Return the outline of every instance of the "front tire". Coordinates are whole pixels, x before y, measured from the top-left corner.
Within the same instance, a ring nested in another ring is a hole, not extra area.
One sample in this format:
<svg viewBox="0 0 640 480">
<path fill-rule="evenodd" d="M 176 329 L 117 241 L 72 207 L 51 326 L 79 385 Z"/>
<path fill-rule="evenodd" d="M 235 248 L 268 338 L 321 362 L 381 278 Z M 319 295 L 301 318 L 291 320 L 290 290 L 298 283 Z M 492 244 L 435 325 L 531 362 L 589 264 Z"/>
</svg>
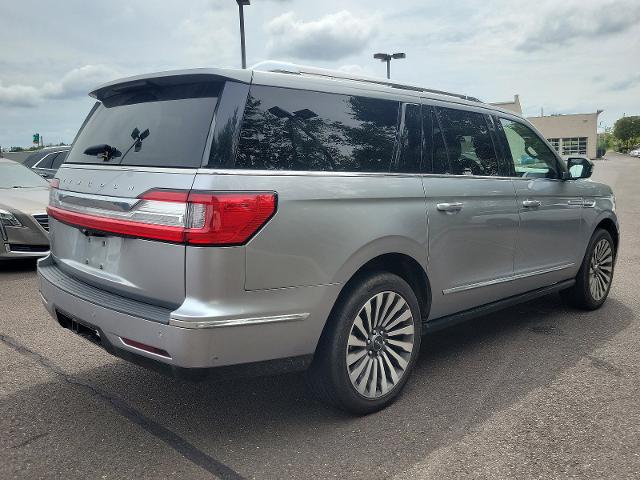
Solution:
<svg viewBox="0 0 640 480">
<path fill-rule="evenodd" d="M 347 290 L 336 305 L 318 347 L 314 361 L 308 373 L 309 382 L 312 389 L 320 399 L 340 409 L 360 415 L 374 412 L 388 406 L 396 399 L 406 382 L 418 356 L 421 338 L 421 313 L 415 293 L 406 281 L 394 274 L 384 272 L 367 275 Z"/>
<path fill-rule="evenodd" d="M 594 310 L 600 308 L 607 298 L 612 284 L 616 254 L 614 241 L 608 231 L 598 228 L 594 233 L 590 241 L 580 269 L 576 277 L 576 282 L 574 286 L 561 292 L 563 298 L 570 304 L 576 307 L 587 310 Z"/>
</svg>

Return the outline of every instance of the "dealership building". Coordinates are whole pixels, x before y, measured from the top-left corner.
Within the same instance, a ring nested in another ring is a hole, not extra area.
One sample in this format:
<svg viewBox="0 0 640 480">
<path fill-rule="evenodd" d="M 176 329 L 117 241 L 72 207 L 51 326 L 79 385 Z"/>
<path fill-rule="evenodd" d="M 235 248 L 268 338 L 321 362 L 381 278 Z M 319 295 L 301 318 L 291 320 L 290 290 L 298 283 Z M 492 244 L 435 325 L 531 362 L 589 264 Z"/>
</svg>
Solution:
<svg viewBox="0 0 640 480">
<path fill-rule="evenodd" d="M 526 117 L 547 139 L 556 150 L 562 155 L 585 155 L 592 159 L 597 157 L 597 135 L 598 117 L 602 110 L 592 113 L 552 115 L 532 117 Z M 492 103 L 492 105 L 522 114 L 522 110 L 519 95 L 515 95 L 513 101 Z"/>
</svg>

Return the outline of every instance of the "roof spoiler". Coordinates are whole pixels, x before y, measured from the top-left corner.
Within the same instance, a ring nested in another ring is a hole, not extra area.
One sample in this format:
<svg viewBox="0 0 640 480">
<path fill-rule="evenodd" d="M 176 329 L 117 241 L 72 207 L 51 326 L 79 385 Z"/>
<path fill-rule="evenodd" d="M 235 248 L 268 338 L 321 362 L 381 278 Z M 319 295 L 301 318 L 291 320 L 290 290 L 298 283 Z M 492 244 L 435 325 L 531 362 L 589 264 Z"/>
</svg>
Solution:
<svg viewBox="0 0 640 480">
<path fill-rule="evenodd" d="M 197 69 L 169 71 L 135 76 L 115 80 L 101 85 L 90 92 L 89 96 L 101 101 L 104 99 L 128 90 L 143 88 L 147 86 L 161 86 L 191 83 L 196 83 L 208 80 L 232 80 L 244 83 L 250 83 L 252 75 L 251 70 L 215 69 L 204 69 Z"/>
</svg>

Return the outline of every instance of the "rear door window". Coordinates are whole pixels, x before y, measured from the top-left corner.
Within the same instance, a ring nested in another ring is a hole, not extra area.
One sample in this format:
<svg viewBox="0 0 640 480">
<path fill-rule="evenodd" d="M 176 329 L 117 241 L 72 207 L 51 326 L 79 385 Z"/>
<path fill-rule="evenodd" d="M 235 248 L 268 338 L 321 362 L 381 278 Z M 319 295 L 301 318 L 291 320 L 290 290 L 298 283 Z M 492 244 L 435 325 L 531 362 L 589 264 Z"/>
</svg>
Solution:
<svg viewBox="0 0 640 480">
<path fill-rule="evenodd" d="M 451 174 L 458 175 L 497 176 L 501 174 L 500 166 L 486 120 L 483 114 L 471 111 L 436 107 L 445 140 L 450 164 Z"/>
<path fill-rule="evenodd" d="M 201 163 L 222 83 L 210 82 L 163 85 L 151 83 L 121 91 L 103 100 L 90 117 L 79 134 L 67 159 L 67 163 L 90 163 L 160 167 L 177 167 L 198 168 Z M 113 150 L 107 161 L 101 153 L 83 153 L 102 145 L 109 145 Z"/>
<path fill-rule="evenodd" d="M 253 86 L 247 101 L 240 136 L 235 167 L 241 169 L 319 171 L 390 172 L 397 129 L 399 102 L 374 98 L 261 86 Z"/>
</svg>

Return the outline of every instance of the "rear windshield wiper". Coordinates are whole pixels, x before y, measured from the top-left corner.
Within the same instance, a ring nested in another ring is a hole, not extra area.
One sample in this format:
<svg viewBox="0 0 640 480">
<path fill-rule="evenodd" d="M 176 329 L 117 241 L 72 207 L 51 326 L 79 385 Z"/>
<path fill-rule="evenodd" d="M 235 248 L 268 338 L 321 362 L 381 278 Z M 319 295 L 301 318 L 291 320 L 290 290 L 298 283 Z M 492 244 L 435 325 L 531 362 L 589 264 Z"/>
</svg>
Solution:
<svg viewBox="0 0 640 480">
<path fill-rule="evenodd" d="M 91 146 L 85 149 L 83 153 L 87 155 L 96 156 L 103 159 L 103 161 L 107 161 L 111 159 L 111 158 L 120 157 L 121 153 L 118 149 L 107 144 L 100 144 Z"/>
</svg>

